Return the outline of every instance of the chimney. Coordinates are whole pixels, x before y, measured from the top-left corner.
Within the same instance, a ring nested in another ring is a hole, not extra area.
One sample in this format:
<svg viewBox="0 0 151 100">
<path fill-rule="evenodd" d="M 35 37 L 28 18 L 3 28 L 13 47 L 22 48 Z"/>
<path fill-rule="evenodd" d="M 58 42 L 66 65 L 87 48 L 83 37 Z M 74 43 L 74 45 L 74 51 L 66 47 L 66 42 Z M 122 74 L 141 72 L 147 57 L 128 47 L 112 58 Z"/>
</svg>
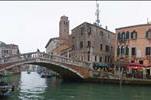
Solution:
<svg viewBox="0 0 151 100">
<path fill-rule="evenodd" d="M 108 28 L 108 26 L 105 26 L 106 31 Z"/>
</svg>

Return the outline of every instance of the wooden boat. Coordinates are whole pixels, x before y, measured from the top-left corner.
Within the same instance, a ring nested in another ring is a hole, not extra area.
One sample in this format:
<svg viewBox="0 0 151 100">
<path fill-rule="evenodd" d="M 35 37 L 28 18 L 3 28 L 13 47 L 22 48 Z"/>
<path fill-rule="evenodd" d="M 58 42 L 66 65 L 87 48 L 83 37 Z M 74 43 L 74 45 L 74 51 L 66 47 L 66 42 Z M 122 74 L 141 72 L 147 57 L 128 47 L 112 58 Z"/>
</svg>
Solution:
<svg viewBox="0 0 151 100">
<path fill-rule="evenodd" d="M 0 96 L 8 96 L 12 93 L 11 92 L 13 89 L 12 85 L 9 84 L 5 82 L 0 82 Z"/>
<path fill-rule="evenodd" d="M 0 75 L 0 96 L 9 96 L 10 95 L 13 90 L 14 92 L 14 86 L 7 82 L 6 83 L 6 79 L 3 79 L 6 77 L 4 75 Z"/>
</svg>

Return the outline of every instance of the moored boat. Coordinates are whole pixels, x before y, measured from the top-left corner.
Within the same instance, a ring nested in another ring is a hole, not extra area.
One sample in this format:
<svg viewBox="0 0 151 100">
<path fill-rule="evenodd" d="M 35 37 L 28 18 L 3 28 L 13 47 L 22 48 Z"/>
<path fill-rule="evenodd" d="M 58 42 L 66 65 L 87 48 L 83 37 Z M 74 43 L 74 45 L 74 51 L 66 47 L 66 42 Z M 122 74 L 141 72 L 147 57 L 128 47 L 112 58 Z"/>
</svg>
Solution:
<svg viewBox="0 0 151 100">
<path fill-rule="evenodd" d="M 7 80 L 3 78 L 5 78 L 5 75 L 0 75 L 0 96 L 8 96 L 12 94 L 10 93 L 14 90 L 14 86 L 10 84 L 10 83 L 6 81 Z"/>
<path fill-rule="evenodd" d="M 10 95 L 12 90 L 13 90 L 13 86 L 5 82 L 0 82 L 0 96 L 9 96 Z"/>
</svg>

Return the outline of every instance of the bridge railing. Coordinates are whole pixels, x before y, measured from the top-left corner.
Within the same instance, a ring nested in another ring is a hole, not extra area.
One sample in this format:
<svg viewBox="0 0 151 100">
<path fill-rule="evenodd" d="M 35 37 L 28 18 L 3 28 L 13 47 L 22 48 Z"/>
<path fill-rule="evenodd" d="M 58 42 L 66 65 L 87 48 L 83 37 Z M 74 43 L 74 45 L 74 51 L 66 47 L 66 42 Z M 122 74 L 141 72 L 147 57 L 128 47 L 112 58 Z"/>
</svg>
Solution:
<svg viewBox="0 0 151 100">
<path fill-rule="evenodd" d="M 74 60 L 69 58 L 56 55 L 51 55 L 44 53 L 39 53 L 39 57 L 46 60 L 59 62 L 62 63 L 70 64 L 78 66 L 87 67 L 89 67 L 90 63 L 84 62 L 78 60 Z"/>
<path fill-rule="evenodd" d="M 84 62 L 77 60 L 75 60 L 68 58 L 56 55 L 50 55 L 43 52 L 30 52 L 32 53 L 27 53 L 23 54 L 15 55 L 9 57 L 5 57 L 1 59 L 0 58 L 0 63 L 3 64 L 11 63 L 15 62 L 19 62 L 28 61 L 35 59 L 41 59 L 45 60 L 58 62 L 61 63 L 70 64 L 83 67 L 89 67 L 90 65 L 90 63 Z"/>
</svg>

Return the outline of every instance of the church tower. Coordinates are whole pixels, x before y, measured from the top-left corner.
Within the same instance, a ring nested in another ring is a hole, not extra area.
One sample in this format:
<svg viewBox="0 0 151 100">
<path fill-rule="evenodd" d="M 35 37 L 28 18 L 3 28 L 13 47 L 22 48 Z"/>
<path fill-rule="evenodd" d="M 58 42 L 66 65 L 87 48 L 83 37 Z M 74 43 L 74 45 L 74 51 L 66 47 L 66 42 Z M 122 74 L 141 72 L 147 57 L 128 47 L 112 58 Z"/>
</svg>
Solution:
<svg viewBox="0 0 151 100">
<path fill-rule="evenodd" d="M 69 21 L 67 16 L 61 16 L 59 24 L 59 38 L 64 40 L 68 40 L 69 38 Z"/>
</svg>

